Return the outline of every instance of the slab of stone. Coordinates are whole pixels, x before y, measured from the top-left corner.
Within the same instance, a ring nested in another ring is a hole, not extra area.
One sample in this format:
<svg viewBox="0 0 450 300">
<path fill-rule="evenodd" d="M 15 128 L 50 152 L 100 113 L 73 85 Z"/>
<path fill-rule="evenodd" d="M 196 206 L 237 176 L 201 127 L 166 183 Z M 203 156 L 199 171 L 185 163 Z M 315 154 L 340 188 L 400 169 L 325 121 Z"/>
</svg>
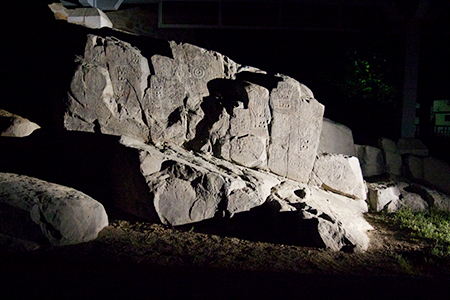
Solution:
<svg viewBox="0 0 450 300">
<path fill-rule="evenodd" d="M 412 154 L 412 155 L 425 157 L 428 156 L 428 148 L 424 145 L 422 141 L 418 139 L 408 139 L 402 138 L 398 140 L 397 147 L 400 154 Z"/>
<path fill-rule="evenodd" d="M 323 122 L 322 129 L 320 137 L 320 142 L 318 150 L 319 152 L 339 154 L 347 155 L 351 156 L 355 156 L 355 147 L 352 133 L 351 129 L 344 125 L 333 121 L 327 118 L 323 118 Z"/>
<path fill-rule="evenodd" d="M 277 87 L 270 92 L 270 106 L 272 113 L 272 120 L 270 128 L 270 141 L 268 155 L 268 167 L 274 173 L 302 183 L 308 182 L 320 140 L 320 134 L 322 126 L 324 107 L 307 93 L 302 84 L 289 77 L 280 75 L 282 81 L 278 82 Z"/>
<path fill-rule="evenodd" d="M 45 245 L 60 246 L 80 243 L 93 240 L 104 227 L 108 225 L 108 217 L 102 205 L 87 195 L 74 189 L 26 176 L 9 173 L 0 173 L 0 201 L 1 213 L 0 224 L 1 234 L 12 238 L 17 241 L 24 240 L 37 245 Z"/>
<path fill-rule="evenodd" d="M 28 136 L 37 129 L 42 128 L 35 123 L 30 121 L 27 119 L 0 109 L 0 136 L 9 137 L 23 137 Z"/>
<path fill-rule="evenodd" d="M 368 201 L 370 208 L 374 211 L 379 212 L 386 208 L 390 207 L 396 209 L 398 205 L 400 194 L 399 189 L 395 183 L 369 183 L 368 186 L 369 193 L 368 194 Z"/>
<path fill-rule="evenodd" d="M 423 160 L 423 179 L 427 182 L 434 188 L 447 194 L 450 195 L 450 166 L 447 162 L 431 157 L 425 157 Z"/>
<path fill-rule="evenodd" d="M 84 57 L 80 59 L 80 63 L 72 80 L 68 97 L 68 105 L 64 120 L 65 129 L 77 131 L 94 132 L 113 135 L 129 135 L 145 141 L 149 140 L 148 122 L 144 114 L 143 101 L 144 95 L 147 88 L 147 82 L 150 71 L 147 60 L 137 49 L 126 43 L 113 38 L 104 38 L 89 34 L 85 50 Z"/>
<path fill-rule="evenodd" d="M 385 159 L 387 170 L 390 174 L 398 176 L 402 175 L 402 158 L 400 153 L 398 150 L 397 146 L 394 141 L 391 140 L 386 138 L 380 138 L 379 141 L 379 145 L 383 153 Z"/>
<path fill-rule="evenodd" d="M 112 28 L 113 26 L 107 15 L 104 12 L 97 8 L 91 7 L 93 8 L 76 8 L 70 12 L 67 18 L 67 22 L 83 26 L 94 29 L 98 29 L 104 27 Z"/>
<path fill-rule="evenodd" d="M 312 185 L 319 186 L 326 190 L 360 200 L 365 200 L 367 196 L 366 186 L 364 181 L 359 163 L 358 158 L 350 156 L 346 156 L 338 154 L 333 154 L 319 153 L 315 161 L 313 170 L 311 174 L 310 184 Z"/>
<path fill-rule="evenodd" d="M 379 148 L 374 147 L 366 145 L 355 145 L 355 151 L 360 163 L 361 169 L 364 177 L 369 177 L 383 174 L 387 172 L 386 166 L 382 152 Z"/>
</svg>

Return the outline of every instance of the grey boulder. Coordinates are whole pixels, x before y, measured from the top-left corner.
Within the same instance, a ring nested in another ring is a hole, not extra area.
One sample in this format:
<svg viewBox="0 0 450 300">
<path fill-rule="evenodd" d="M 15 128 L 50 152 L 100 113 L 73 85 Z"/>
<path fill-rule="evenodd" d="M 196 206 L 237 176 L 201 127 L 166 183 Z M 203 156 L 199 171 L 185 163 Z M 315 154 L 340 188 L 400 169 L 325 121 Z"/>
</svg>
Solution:
<svg viewBox="0 0 450 300">
<path fill-rule="evenodd" d="M 44 245 L 61 246 L 86 242 L 96 238 L 101 229 L 108 225 L 108 218 L 103 205 L 83 193 L 70 188 L 30 177 L 8 173 L 0 173 L 0 211 L 1 235 L 17 240 L 21 240 L 38 245 Z"/>
<path fill-rule="evenodd" d="M 29 135 L 36 130 L 40 128 L 40 126 L 32 122 L 27 119 L 0 109 L 0 136 L 13 137 L 24 137 Z"/>
</svg>

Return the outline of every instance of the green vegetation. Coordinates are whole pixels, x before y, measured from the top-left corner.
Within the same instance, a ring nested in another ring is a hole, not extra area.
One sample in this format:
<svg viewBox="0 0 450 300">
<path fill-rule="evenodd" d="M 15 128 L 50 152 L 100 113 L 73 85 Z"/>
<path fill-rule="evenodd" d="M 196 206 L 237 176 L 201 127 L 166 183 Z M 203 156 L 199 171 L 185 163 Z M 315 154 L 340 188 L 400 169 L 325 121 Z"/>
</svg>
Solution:
<svg viewBox="0 0 450 300">
<path fill-rule="evenodd" d="M 446 212 L 433 209 L 429 211 L 414 211 L 405 207 L 394 213 L 386 213 L 385 218 L 403 228 L 411 230 L 413 236 L 432 240 L 434 243 L 434 247 L 431 253 L 439 257 L 450 257 L 450 212 Z"/>
<path fill-rule="evenodd" d="M 393 69 L 389 62 L 381 52 L 368 49 L 360 50 L 348 50 L 344 61 L 345 69 L 343 75 L 331 80 L 333 84 L 351 99 L 382 103 L 394 103 L 397 101 L 398 89 L 395 84 Z"/>
</svg>

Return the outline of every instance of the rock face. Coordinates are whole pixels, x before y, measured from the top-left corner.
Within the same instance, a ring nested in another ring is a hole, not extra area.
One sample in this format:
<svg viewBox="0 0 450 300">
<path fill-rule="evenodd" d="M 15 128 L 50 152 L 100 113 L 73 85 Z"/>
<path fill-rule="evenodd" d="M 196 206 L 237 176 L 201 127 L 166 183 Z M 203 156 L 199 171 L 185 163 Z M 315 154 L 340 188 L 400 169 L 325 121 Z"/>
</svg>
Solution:
<svg viewBox="0 0 450 300">
<path fill-rule="evenodd" d="M 1 216 L 0 221 L 1 235 L 17 240 L 21 240 L 37 245 L 46 245 L 59 246 L 80 243 L 95 239 L 101 229 L 108 225 L 108 218 L 102 205 L 88 196 L 76 190 L 30 177 L 7 173 L 0 173 L 0 208 Z"/>
<path fill-rule="evenodd" d="M 179 147 L 167 145 L 158 148 L 127 137 L 122 137 L 121 143 L 138 151 L 141 164 L 140 171 L 148 185 L 159 221 L 165 224 L 181 225 L 213 218 L 226 218 L 261 207 L 266 202 L 272 207 L 272 214 L 277 216 L 274 221 L 267 217 L 260 222 L 281 222 L 284 213 L 289 212 L 296 214 L 295 222 L 291 226 L 300 228 L 297 238 L 297 244 L 305 243 L 301 239 L 311 235 L 314 246 L 337 250 L 348 248 L 358 251 L 367 249 L 369 239 L 365 232 L 371 228 L 361 215 L 368 210 L 365 201 L 360 201 L 311 188 L 306 185 L 263 171 L 252 170 L 209 155 L 201 154 L 195 155 Z M 154 215 L 147 210 L 139 209 L 127 211 L 150 220 Z M 127 204 L 121 209 L 131 209 Z M 304 228 L 308 228 L 307 235 Z"/>
<path fill-rule="evenodd" d="M 366 250 L 369 244 L 369 239 L 365 231 L 372 229 L 372 228 L 363 217 L 363 213 L 367 212 L 368 208 L 365 201 L 358 201 L 319 189 L 306 187 L 294 182 L 285 181 L 280 184 L 272 188 L 272 193 L 269 198 L 269 203 L 276 207 L 280 207 L 280 214 L 288 212 L 294 212 L 299 215 L 298 224 L 289 224 L 294 227 L 299 224 L 299 231 L 308 226 L 312 230 L 309 234 L 314 246 L 319 247 L 324 247 L 335 250 L 350 250 L 357 252 Z"/>
<path fill-rule="evenodd" d="M 150 58 L 150 62 L 129 44 L 114 39 L 89 35 L 84 55 L 73 79 L 69 96 L 69 106 L 65 118 L 66 129 L 128 136 L 156 144 L 167 142 L 196 151 L 202 151 L 247 167 L 258 167 L 300 182 L 308 182 L 319 142 L 319 135 L 322 126 L 323 106 L 314 99 L 311 90 L 293 79 L 283 75 L 268 76 L 259 70 L 240 66 L 221 54 L 188 44 L 169 43 L 173 58 L 156 54 Z M 259 81 L 277 83 L 267 88 L 260 85 Z"/>
<path fill-rule="evenodd" d="M 41 127 L 39 125 L 19 116 L 0 109 L 0 136 L 17 137 L 24 137 L 29 135 L 37 129 Z"/>
<path fill-rule="evenodd" d="M 383 156 L 382 151 L 378 148 L 366 145 L 355 145 L 356 156 L 358 157 L 363 175 L 365 177 L 369 177 L 379 175 L 386 173 L 386 167 Z"/>
<path fill-rule="evenodd" d="M 341 194 L 355 199 L 364 200 L 366 199 L 366 189 L 358 159 L 355 157 L 347 156 L 336 154 L 328 154 L 322 153 L 317 156 L 312 174 L 310 183 L 321 187 L 326 190 Z"/>
<path fill-rule="evenodd" d="M 139 166 L 121 170 L 125 175 L 116 182 L 125 188 L 116 194 L 133 193 L 134 197 L 115 198 L 115 205 L 125 211 L 145 219 L 175 226 L 195 223 L 206 220 L 223 220 L 236 218 L 270 206 L 272 212 L 260 222 L 278 224 L 288 211 L 295 215 L 294 228 L 298 228 L 298 239 L 309 239 L 314 246 L 338 250 L 342 249 L 365 250 L 368 244 L 366 232 L 370 227 L 361 214 L 367 210 L 367 203 L 357 200 L 366 198 L 365 186 L 357 158 L 340 155 L 320 155 L 316 158 L 322 124 L 324 107 L 316 100 L 309 89 L 292 78 L 282 75 L 270 76 L 258 69 L 238 65 L 223 55 L 188 44 L 168 43 L 171 55 L 154 54 L 147 58 L 131 45 L 115 39 L 89 35 L 84 55 L 73 78 L 68 98 L 69 105 L 65 117 L 66 129 L 122 136 L 120 142 L 130 150 L 134 158 L 121 157 L 117 159 L 139 159 Z M 312 175 L 317 185 L 346 196 L 340 196 L 307 187 Z M 143 177 L 148 188 L 142 189 Z"/>
<path fill-rule="evenodd" d="M 351 129 L 344 125 L 335 122 L 324 117 L 323 124 L 320 139 L 320 144 L 318 150 L 320 152 L 338 154 L 342 154 L 351 156 L 355 156 L 355 147 L 352 133 Z"/>
</svg>

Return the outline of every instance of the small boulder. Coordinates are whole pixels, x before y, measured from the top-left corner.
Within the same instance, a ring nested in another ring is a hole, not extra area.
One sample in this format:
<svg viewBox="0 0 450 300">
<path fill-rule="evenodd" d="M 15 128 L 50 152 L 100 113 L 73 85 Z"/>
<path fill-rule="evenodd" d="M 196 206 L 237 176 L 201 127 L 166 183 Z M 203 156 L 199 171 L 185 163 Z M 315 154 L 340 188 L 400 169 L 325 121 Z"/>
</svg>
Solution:
<svg viewBox="0 0 450 300">
<path fill-rule="evenodd" d="M 383 156 L 382 151 L 378 148 L 366 145 L 355 145 L 355 149 L 356 155 L 359 159 L 362 172 L 364 177 L 369 177 L 379 175 L 386 173 L 386 167 Z"/>
<path fill-rule="evenodd" d="M 0 136 L 15 137 L 23 137 L 28 136 L 37 129 L 41 128 L 40 126 L 32 122 L 27 119 L 0 109 Z"/>
<path fill-rule="evenodd" d="M 369 193 L 368 194 L 368 202 L 372 210 L 378 212 L 384 209 L 387 205 L 392 207 L 396 207 L 397 203 L 399 200 L 400 192 L 398 187 L 393 183 L 369 183 L 368 186 Z"/>
<path fill-rule="evenodd" d="M 21 240 L 40 245 L 62 246 L 90 241 L 96 238 L 101 229 L 108 225 L 108 217 L 102 205 L 87 195 L 71 188 L 51 183 L 31 177 L 7 173 L 0 173 L 0 210 L 1 214 L 0 223 L 1 234 L 17 241 Z"/>
</svg>

